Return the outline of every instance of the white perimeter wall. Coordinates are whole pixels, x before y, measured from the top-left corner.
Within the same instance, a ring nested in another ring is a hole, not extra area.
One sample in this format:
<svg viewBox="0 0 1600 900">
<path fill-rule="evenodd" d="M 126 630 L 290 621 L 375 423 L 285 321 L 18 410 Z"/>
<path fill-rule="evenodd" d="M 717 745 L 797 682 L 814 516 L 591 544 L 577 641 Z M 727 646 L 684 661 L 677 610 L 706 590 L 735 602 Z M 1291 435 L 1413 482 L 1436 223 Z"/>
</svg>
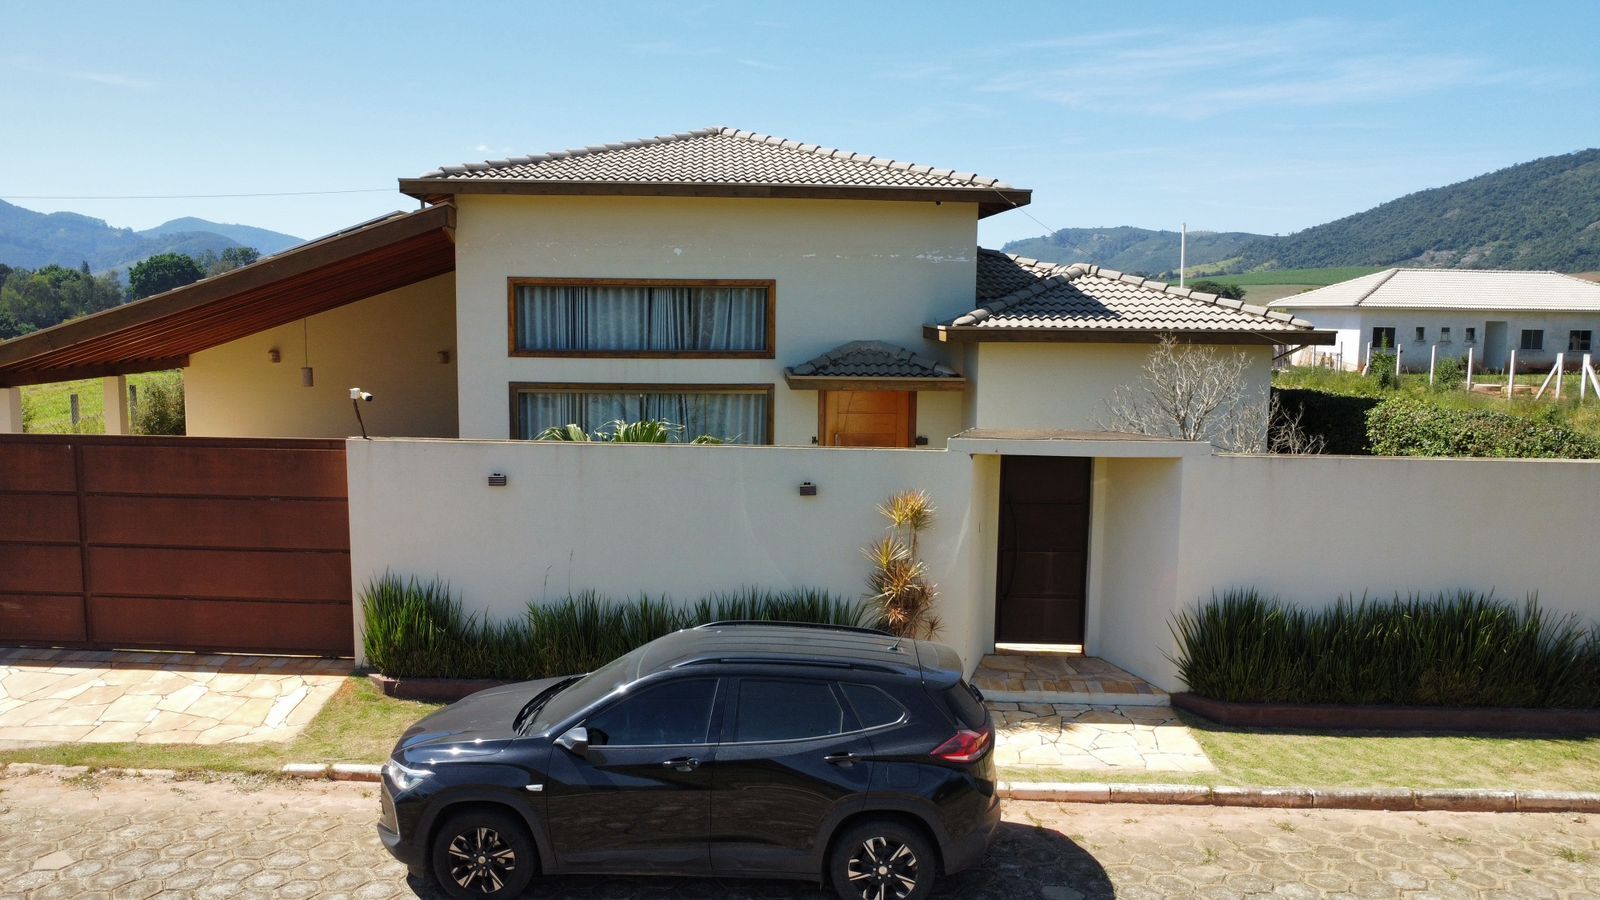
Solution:
<svg viewBox="0 0 1600 900">
<path fill-rule="evenodd" d="M 808 447 L 817 431 L 817 392 L 788 389 L 782 371 L 852 340 L 884 340 L 961 366 L 954 354 L 922 338 L 922 325 L 971 310 L 975 280 L 976 205 L 961 203 L 694 198 L 463 196 L 457 198 L 457 319 L 461 342 L 460 435 L 469 438 L 509 438 L 508 384 L 515 382 L 774 384 L 775 442 Z M 508 278 L 533 276 L 701 279 L 776 279 L 776 358 L 768 360 L 569 358 L 529 358 L 508 356 Z M 963 427 L 961 393 L 924 392 L 918 401 L 918 430 L 936 446 Z"/>
<path fill-rule="evenodd" d="M 868 569 L 859 549 L 883 532 L 875 505 L 898 490 L 929 490 L 938 509 L 936 525 L 923 539 L 923 555 L 941 592 L 942 640 L 958 649 L 970 668 L 992 647 L 999 456 L 944 451 L 381 440 L 351 440 L 348 445 L 353 577 L 357 586 L 384 572 L 448 579 L 470 610 L 516 616 L 526 604 L 592 588 L 620 598 L 645 591 L 686 600 L 747 585 L 771 589 L 812 586 L 859 598 Z M 1311 608 L 1348 596 L 1472 589 L 1515 600 L 1535 591 L 1546 608 L 1600 621 L 1600 564 L 1593 522 L 1600 505 L 1600 462 L 1241 456 L 1206 456 L 1181 459 L 1095 459 L 1086 648 L 1167 690 L 1181 690 L 1172 662 L 1171 617 L 1233 587 L 1250 587 Z M 508 487 L 487 487 L 490 472 L 507 474 Z M 802 480 L 818 484 L 817 497 L 798 496 Z"/>
<path fill-rule="evenodd" d="M 529 601 L 560 600 L 570 592 L 595 589 L 620 599 L 643 592 L 688 600 L 749 585 L 772 590 L 813 585 L 847 597 L 861 597 L 868 568 L 860 549 L 883 533 L 885 523 L 874 507 L 898 490 L 926 489 L 937 507 L 936 524 L 921 540 L 931 577 L 942 592 L 943 637 L 974 667 L 992 634 L 993 532 L 998 463 L 943 451 L 664 445 L 564 445 L 560 443 L 351 440 L 348 449 L 353 578 L 356 588 L 386 572 L 448 579 L 469 609 L 499 617 L 519 615 Z M 816 497 L 800 497 L 797 486 L 807 480 L 819 486 Z M 491 471 L 508 475 L 505 488 L 485 485 Z"/>
<path fill-rule="evenodd" d="M 197 436 L 287 437 L 345 437 L 359 432 L 348 391 L 358 386 L 376 396 L 362 407 L 369 434 L 423 437 L 453 437 L 456 433 L 456 370 L 453 276 L 444 275 L 355 302 L 292 324 L 264 331 L 193 355 L 184 373 L 187 434 Z M 315 386 L 302 386 L 301 369 L 308 350 Z M 279 350 L 280 363 L 269 362 L 269 350 Z M 450 352 L 448 364 L 438 362 L 438 351 Z"/>
<path fill-rule="evenodd" d="M 1309 607 L 1324 607 L 1340 597 L 1463 589 L 1486 591 L 1517 602 L 1533 591 L 1546 608 L 1600 622 L 1600 556 L 1596 555 L 1595 511 L 1600 508 L 1600 462 L 1340 457 L 1214 456 L 1163 464 L 1113 460 L 1108 530 L 1100 648 L 1105 657 L 1168 689 L 1182 688 L 1164 654 L 1176 652 L 1168 626 L 1172 614 L 1234 587 L 1251 587 Z"/>
</svg>

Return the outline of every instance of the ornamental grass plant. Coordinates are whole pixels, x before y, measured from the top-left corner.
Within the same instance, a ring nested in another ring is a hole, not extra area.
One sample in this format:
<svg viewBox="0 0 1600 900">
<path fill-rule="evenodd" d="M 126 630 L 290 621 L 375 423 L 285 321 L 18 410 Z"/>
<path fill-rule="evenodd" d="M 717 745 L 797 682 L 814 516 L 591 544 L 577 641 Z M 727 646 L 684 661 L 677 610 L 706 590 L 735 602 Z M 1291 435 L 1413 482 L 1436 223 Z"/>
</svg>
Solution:
<svg viewBox="0 0 1600 900">
<path fill-rule="evenodd" d="M 868 606 L 809 587 L 780 592 L 749 588 L 730 593 L 712 594 L 687 604 L 645 594 L 618 601 L 595 591 L 583 591 L 550 603 L 530 602 L 522 615 L 498 621 L 467 612 L 442 579 L 421 580 L 388 574 L 369 583 L 363 590 L 364 650 L 370 666 L 389 676 L 521 680 L 587 672 L 643 644 L 677 630 L 715 621 L 751 620 L 850 625 L 871 624 Z"/>
<path fill-rule="evenodd" d="M 1342 598 L 1323 610 L 1305 610 L 1247 589 L 1230 591 L 1192 611 L 1177 614 L 1171 627 L 1179 645 L 1174 661 L 1190 691 L 1203 697 L 1236 702 L 1543 708 L 1600 708 L 1600 634 L 1573 616 L 1555 616 L 1539 607 L 1534 597 L 1519 605 L 1471 591 L 1378 600 Z"/>
</svg>

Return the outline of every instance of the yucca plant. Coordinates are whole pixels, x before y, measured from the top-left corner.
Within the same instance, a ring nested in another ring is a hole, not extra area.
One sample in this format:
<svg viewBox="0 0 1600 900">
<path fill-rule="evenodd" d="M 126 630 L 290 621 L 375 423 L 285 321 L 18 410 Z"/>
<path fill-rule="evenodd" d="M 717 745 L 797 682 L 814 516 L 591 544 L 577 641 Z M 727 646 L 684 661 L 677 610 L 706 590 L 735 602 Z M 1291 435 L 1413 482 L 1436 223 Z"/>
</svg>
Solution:
<svg viewBox="0 0 1600 900">
<path fill-rule="evenodd" d="M 899 636 L 931 639 L 939 633 L 943 625 L 933 611 L 938 595 L 935 586 L 928 582 L 925 564 L 920 559 L 919 534 L 932 525 L 935 510 L 927 493 L 917 490 L 898 493 L 877 508 L 889 523 L 887 534 L 862 549 L 871 566 L 868 579 L 868 601 L 873 607 L 882 626 Z"/>
<path fill-rule="evenodd" d="M 1242 702 L 1274 702 L 1521 707 L 1600 707 L 1600 635 L 1571 616 L 1553 617 L 1543 611 L 1532 596 L 1519 605 L 1469 591 L 1400 597 L 1385 601 L 1340 599 L 1325 610 L 1309 611 L 1289 606 L 1251 590 L 1235 590 L 1175 618 L 1172 628 L 1179 647 L 1174 661 L 1190 690 L 1205 697 Z"/>
</svg>

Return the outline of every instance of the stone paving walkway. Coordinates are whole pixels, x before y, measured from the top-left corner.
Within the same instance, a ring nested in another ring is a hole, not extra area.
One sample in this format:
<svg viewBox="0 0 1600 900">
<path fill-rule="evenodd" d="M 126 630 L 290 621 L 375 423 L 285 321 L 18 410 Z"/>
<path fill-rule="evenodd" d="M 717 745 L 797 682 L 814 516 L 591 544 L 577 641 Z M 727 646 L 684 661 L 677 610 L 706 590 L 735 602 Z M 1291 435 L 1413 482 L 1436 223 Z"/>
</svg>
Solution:
<svg viewBox="0 0 1600 900">
<path fill-rule="evenodd" d="M 1012 768 L 1046 767 L 1104 773 L 1183 772 L 1211 772 L 1215 767 L 1170 706 L 1103 707 L 1073 704 L 1044 704 L 989 701 L 989 706 L 997 728 L 996 765 Z M 1011 773 L 1010 778 L 1023 781 L 1023 776 Z"/>
<path fill-rule="evenodd" d="M 0 746 L 18 742 L 127 742 L 208 744 L 289 740 L 312 719 L 351 671 L 350 661 L 301 658 L 61 650 L 16 648 L 0 650 Z"/>
<path fill-rule="evenodd" d="M 1600 893 L 1600 817 L 1548 814 L 1395 813 L 1360 811 L 1300 811 L 1009 802 L 993 847 L 978 869 L 941 879 L 933 897 L 969 900 L 1146 900 L 1156 898 L 1326 897 L 1335 900 L 1407 898 L 1595 898 Z M 379 845 L 372 826 L 377 814 L 376 790 L 366 785 L 159 781 L 82 776 L 68 780 L 36 774 L 0 780 L 0 897 L 54 897 L 368 898 L 438 897 L 432 886 L 411 880 Z M 819 900 L 832 896 L 804 883 L 703 879 L 562 877 L 535 883 L 539 898 L 701 900 L 772 898 Z"/>
<path fill-rule="evenodd" d="M 1075 653 L 1007 651 L 984 656 L 971 681 L 991 699 L 1010 701 L 1128 706 L 1133 705 L 1165 706 L 1168 702 L 1167 694 L 1140 678 L 1104 660 Z"/>
</svg>

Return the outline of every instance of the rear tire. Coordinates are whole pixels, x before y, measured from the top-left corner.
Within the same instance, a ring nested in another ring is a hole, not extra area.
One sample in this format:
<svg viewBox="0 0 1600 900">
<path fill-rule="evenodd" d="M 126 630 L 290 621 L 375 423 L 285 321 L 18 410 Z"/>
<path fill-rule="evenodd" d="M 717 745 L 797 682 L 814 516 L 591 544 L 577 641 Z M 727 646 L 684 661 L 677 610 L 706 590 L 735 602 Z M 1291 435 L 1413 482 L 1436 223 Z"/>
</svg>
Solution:
<svg viewBox="0 0 1600 900">
<path fill-rule="evenodd" d="M 491 810 L 472 810 L 450 816 L 436 831 L 431 854 L 433 876 L 443 891 L 451 897 L 498 900 L 518 897 L 524 892 L 537 872 L 537 852 L 531 836 L 523 823 L 507 813 Z"/>
<path fill-rule="evenodd" d="M 932 890 L 938 867 L 937 857 L 930 840 L 918 829 L 893 819 L 876 819 L 853 826 L 836 840 L 828 864 L 829 880 L 841 900 L 924 900 Z"/>
</svg>

